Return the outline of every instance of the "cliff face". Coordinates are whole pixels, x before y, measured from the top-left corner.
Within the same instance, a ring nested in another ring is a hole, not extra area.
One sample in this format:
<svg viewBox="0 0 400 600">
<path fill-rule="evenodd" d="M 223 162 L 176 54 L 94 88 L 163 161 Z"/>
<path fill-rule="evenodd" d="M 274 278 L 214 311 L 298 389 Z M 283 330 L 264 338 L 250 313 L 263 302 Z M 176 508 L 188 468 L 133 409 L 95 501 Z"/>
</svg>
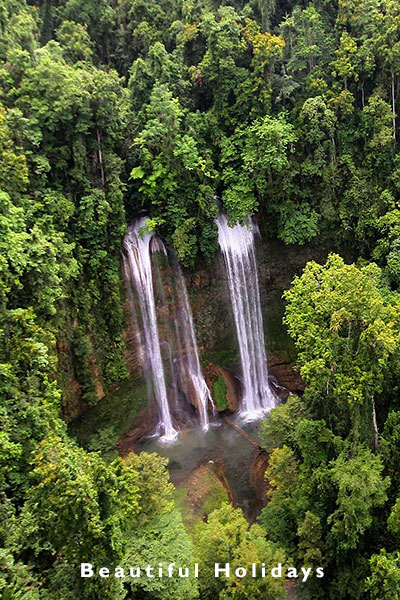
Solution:
<svg viewBox="0 0 400 600">
<path fill-rule="evenodd" d="M 330 250 L 327 246 L 289 246 L 277 241 L 267 241 L 259 239 L 257 243 L 257 260 L 266 345 L 268 354 L 270 371 L 280 383 L 293 391 L 301 389 L 301 385 L 287 364 L 295 361 L 295 352 L 282 321 L 284 310 L 283 291 L 289 287 L 294 275 L 299 274 L 308 260 L 324 261 Z M 194 270 L 184 272 L 195 326 L 200 355 L 203 368 L 210 364 L 237 372 L 239 359 L 237 342 L 226 275 L 222 256 L 219 252 L 211 264 L 199 261 Z M 116 383 L 105 389 L 94 355 L 92 372 L 93 388 L 96 393 L 93 402 L 89 405 L 82 401 L 80 381 L 70 376 L 74 371 L 70 364 L 75 359 L 64 350 L 60 355 L 62 360 L 64 373 L 69 372 L 69 377 L 64 377 L 65 401 L 65 413 L 67 420 L 80 418 L 86 411 L 92 411 L 95 404 L 101 405 L 116 401 L 131 402 L 128 389 L 140 389 L 143 396 L 134 398 L 137 405 L 142 406 L 146 404 L 146 395 L 139 369 L 133 367 L 132 358 L 137 350 L 137 340 L 128 327 L 124 337 L 126 341 L 126 360 L 130 378 L 123 384 L 123 393 L 119 394 L 120 384 Z M 127 324 L 130 318 L 127 314 Z"/>
<path fill-rule="evenodd" d="M 226 273 L 222 257 L 219 252 L 210 266 L 200 262 L 193 272 L 185 272 L 188 285 L 188 290 L 195 323 L 199 348 L 203 354 L 203 358 L 230 368 L 234 367 L 238 357 L 237 346 Z M 330 249 L 327 245 L 315 246 L 290 246 L 278 241 L 265 241 L 257 240 L 257 255 L 258 271 L 266 344 L 268 353 L 282 355 L 288 360 L 295 360 L 294 349 L 282 321 L 284 310 L 283 291 L 288 289 L 294 276 L 300 273 L 307 262 L 313 260 L 318 262 L 325 261 Z"/>
</svg>

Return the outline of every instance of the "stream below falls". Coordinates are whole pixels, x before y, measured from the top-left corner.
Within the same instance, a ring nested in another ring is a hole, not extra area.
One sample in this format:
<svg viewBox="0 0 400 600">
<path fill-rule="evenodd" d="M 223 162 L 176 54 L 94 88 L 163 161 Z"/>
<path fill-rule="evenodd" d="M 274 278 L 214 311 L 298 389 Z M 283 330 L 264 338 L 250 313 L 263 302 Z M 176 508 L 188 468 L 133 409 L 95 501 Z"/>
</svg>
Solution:
<svg viewBox="0 0 400 600">
<path fill-rule="evenodd" d="M 242 508 L 245 516 L 251 523 L 255 520 L 265 503 L 265 487 L 263 475 L 268 462 L 268 454 L 257 448 L 260 422 L 244 423 L 237 415 L 229 417 L 228 421 L 222 416 L 212 423 L 208 431 L 204 432 L 200 425 L 181 431 L 179 438 L 174 444 L 168 444 L 161 442 L 159 438 L 152 438 L 142 441 L 138 450 L 150 453 L 155 452 L 169 459 L 169 469 L 171 481 L 177 486 L 186 482 L 192 473 L 204 465 L 208 465 L 223 484 L 234 506 Z M 232 422 L 253 440 L 254 445 L 232 426 Z"/>
</svg>

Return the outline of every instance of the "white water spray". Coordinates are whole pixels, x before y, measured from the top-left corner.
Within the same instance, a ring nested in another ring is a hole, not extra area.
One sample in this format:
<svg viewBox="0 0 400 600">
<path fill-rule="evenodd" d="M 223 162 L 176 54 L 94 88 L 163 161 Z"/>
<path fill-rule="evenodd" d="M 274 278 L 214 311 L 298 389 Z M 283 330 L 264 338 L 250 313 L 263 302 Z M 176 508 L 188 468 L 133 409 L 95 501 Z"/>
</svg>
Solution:
<svg viewBox="0 0 400 600">
<path fill-rule="evenodd" d="M 209 403 L 214 408 L 210 391 L 203 377 L 200 364 L 199 356 L 192 315 L 188 298 L 185 281 L 179 265 L 177 263 L 176 268 L 179 313 L 181 322 L 176 325 L 182 325 L 183 335 L 183 346 L 185 354 L 185 368 L 195 396 L 201 424 L 203 430 L 207 431 L 209 427 L 208 406 Z"/>
<path fill-rule="evenodd" d="M 239 347 L 243 385 L 243 395 L 241 403 L 241 412 L 246 419 L 252 420 L 260 417 L 275 405 L 274 397 L 269 386 L 259 288 L 254 242 L 254 235 L 257 230 L 255 225 L 251 221 L 247 227 L 237 224 L 233 227 L 229 227 L 225 214 L 220 214 L 216 221 L 219 237 L 219 245 L 223 254 L 227 275 Z"/>
<path fill-rule="evenodd" d="M 137 291 L 143 325 L 143 332 L 146 355 L 152 375 L 154 391 L 160 414 L 159 428 L 163 433 L 163 438 L 167 441 L 176 440 L 177 432 L 173 425 L 169 407 L 158 332 L 151 264 L 151 244 L 154 234 L 150 233 L 139 234 L 141 228 L 145 225 L 146 219 L 142 217 L 129 227 L 127 235 L 124 240 L 124 245 L 127 255 L 129 273 Z M 158 249 L 166 253 L 165 246 L 159 241 Z"/>
<path fill-rule="evenodd" d="M 207 431 L 209 426 L 208 407 L 213 405 L 210 392 L 202 375 L 193 321 L 184 277 L 177 260 L 167 261 L 164 269 L 153 272 L 151 254 L 157 250 L 167 256 L 166 248 L 159 237 L 154 233 L 139 232 L 146 223 L 146 217 L 136 220 L 129 228 L 124 241 L 125 254 L 124 259 L 124 272 L 128 285 L 128 296 L 134 313 L 134 303 L 132 293 L 132 286 L 136 289 L 139 301 L 143 332 L 141 337 L 144 343 L 145 354 L 151 377 L 152 386 L 159 410 L 159 423 L 156 429 L 161 433 L 163 441 L 174 441 L 178 433 L 173 423 L 171 408 L 182 417 L 183 410 L 178 401 L 178 389 L 195 404 L 203 430 Z M 160 282 L 158 290 L 161 294 L 164 330 L 168 333 L 165 339 L 160 340 L 160 332 L 156 308 L 153 277 Z M 161 349 L 162 345 L 169 348 L 169 364 L 175 366 L 167 379 Z M 166 379 L 170 382 L 167 389 Z"/>
</svg>

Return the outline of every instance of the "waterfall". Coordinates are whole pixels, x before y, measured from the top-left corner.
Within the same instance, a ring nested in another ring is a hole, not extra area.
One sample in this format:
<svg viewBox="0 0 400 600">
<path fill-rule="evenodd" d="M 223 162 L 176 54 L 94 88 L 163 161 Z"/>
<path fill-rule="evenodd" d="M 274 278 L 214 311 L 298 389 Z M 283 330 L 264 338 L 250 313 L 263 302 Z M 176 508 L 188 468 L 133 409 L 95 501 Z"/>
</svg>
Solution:
<svg viewBox="0 0 400 600">
<path fill-rule="evenodd" d="M 223 254 L 225 264 L 239 347 L 243 387 L 243 394 L 241 404 L 241 412 L 247 419 L 255 419 L 274 406 L 274 397 L 269 387 L 260 298 L 254 242 L 254 235 L 257 230 L 255 225 L 251 221 L 248 226 L 236 224 L 233 228 L 229 226 L 225 214 L 220 214 L 216 221 L 219 237 L 219 245 Z"/>
<path fill-rule="evenodd" d="M 202 374 L 201 369 L 192 315 L 188 298 L 185 281 L 181 270 L 178 264 L 176 266 L 178 299 L 180 308 L 180 321 L 183 331 L 183 347 L 185 351 L 185 356 L 186 370 L 189 381 L 193 387 L 193 391 L 195 396 L 202 428 L 206 431 L 209 427 L 208 408 L 209 403 L 214 409 L 211 394 Z M 179 329 L 179 322 L 176 327 Z"/>
<path fill-rule="evenodd" d="M 145 224 L 145 218 L 136 221 L 128 230 L 128 234 L 123 242 L 127 253 L 129 273 L 137 291 L 143 324 L 143 332 L 146 355 L 151 372 L 155 395 L 160 413 L 160 425 L 166 440 L 174 440 L 178 434 L 173 426 L 169 406 L 166 387 L 157 323 L 151 261 L 151 242 L 153 238 L 153 233 L 145 233 L 140 236 L 139 231 Z M 160 243 L 159 249 L 165 252 L 164 246 Z"/>
<path fill-rule="evenodd" d="M 129 228 L 123 244 L 125 250 L 124 261 L 124 274 L 127 285 L 130 304 L 134 310 L 133 288 L 137 292 L 143 332 L 135 338 L 143 341 L 147 370 L 150 374 L 152 384 L 149 389 L 153 389 L 159 412 L 159 430 L 164 441 L 174 441 L 177 436 L 177 428 L 173 418 L 174 412 L 184 413 L 185 406 L 179 406 L 179 392 L 196 406 L 202 428 L 207 431 L 209 425 L 208 412 L 208 404 L 212 405 L 211 395 L 201 372 L 198 350 L 191 311 L 184 278 L 177 260 L 168 261 L 168 255 L 162 240 L 153 232 L 140 232 L 146 223 L 146 216 L 135 221 Z M 162 271 L 153 264 L 152 255 L 156 250 L 165 254 L 165 267 Z M 157 282 L 161 305 L 156 311 L 156 291 L 154 286 Z M 166 371 L 165 347 L 168 351 L 169 378 Z M 164 339 L 159 339 L 161 331 Z"/>
</svg>

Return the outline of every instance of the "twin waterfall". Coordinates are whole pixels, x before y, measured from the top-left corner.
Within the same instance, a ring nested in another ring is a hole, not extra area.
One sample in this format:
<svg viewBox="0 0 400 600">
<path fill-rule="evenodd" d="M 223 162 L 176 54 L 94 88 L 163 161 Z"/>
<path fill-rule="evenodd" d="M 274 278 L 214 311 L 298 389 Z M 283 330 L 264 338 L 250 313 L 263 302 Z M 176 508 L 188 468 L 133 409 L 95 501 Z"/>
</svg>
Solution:
<svg viewBox="0 0 400 600">
<path fill-rule="evenodd" d="M 209 413 L 215 411 L 210 392 L 201 370 L 193 320 L 183 273 L 175 257 L 169 255 L 161 239 L 153 232 L 146 232 L 145 227 L 147 218 L 143 217 L 135 221 L 129 228 L 123 244 L 123 259 L 124 273 L 135 338 L 134 348 L 135 356 L 146 376 L 149 395 L 156 399 L 158 425 L 156 431 L 164 442 L 175 441 L 181 427 L 195 410 L 204 432 L 209 428 Z M 242 385 L 242 398 L 240 412 L 245 419 L 250 420 L 257 418 L 274 406 L 274 397 L 269 387 L 257 271 L 254 247 L 254 225 L 229 227 L 225 215 L 221 214 L 216 221 L 219 234 L 219 242 L 224 258 L 240 354 Z"/>
<path fill-rule="evenodd" d="M 260 298 L 254 243 L 255 226 L 252 222 L 247 226 L 237 225 L 229 228 L 225 214 L 220 214 L 216 222 L 219 235 L 219 244 L 224 257 L 235 324 L 239 347 L 242 377 L 242 395 L 241 412 L 246 419 L 256 419 L 274 406 L 274 397 L 269 387 Z"/>
<path fill-rule="evenodd" d="M 176 438 L 177 433 L 173 426 L 167 394 L 157 323 L 151 257 L 151 249 L 150 245 L 153 239 L 153 235 L 147 233 L 142 236 L 139 235 L 140 230 L 145 224 L 145 219 L 140 219 L 129 228 L 124 244 L 127 254 L 127 263 L 125 271 L 137 291 L 142 319 L 145 350 L 148 366 L 151 372 L 155 395 L 160 413 L 160 420 L 165 438 L 172 441 Z M 164 246 L 158 241 L 158 249 L 166 253 Z"/>
<path fill-rule="evenodd" d="M 209 425 L 208 404 L 212 405 L 211 395 L 202 375 L 192 317 L 184 279 L 180 267 L 176 261 L 169 262 L 167 252 L 163 243 L 153 232 L 143 232 L 147 218 L 141 218 L 131 225 L 124 240 L 124 270 L 133 317 L 136 318 L 132 288 L 136 289 L 142 323 L 141 327 L 145 358 L 143 366 L 145 373 L 149 374 L 148 385 L 152 387 L 159 411 L 159 419 L 158 430 L 164 441 L 174 441 L 178 434 L 174 421 L 173 413 L 179 413 L 178 391 L 182 392 L 186 398 L 196 406 L 203 430 L 207 430 Z M 164 268 L 165 274 L 172 268 L 171 281 L 168 287 L 164 284 L 161 269 L 155 265 L 151 255 L 161 252 L 166 258 Z M 160 326 L 156 309 L 156 291 L 153 280 L 158 283 L 160 303 L 165 314 L 163 323 L 164 339 L 160 339 Z M 167 351 L 167 356 L 163 358 L 163 346 Z M 166 373 L 165 364 L 169 367 L 168 379 Z M 173 297 L 168 299 L 167 294 Z"/>
</svg>

